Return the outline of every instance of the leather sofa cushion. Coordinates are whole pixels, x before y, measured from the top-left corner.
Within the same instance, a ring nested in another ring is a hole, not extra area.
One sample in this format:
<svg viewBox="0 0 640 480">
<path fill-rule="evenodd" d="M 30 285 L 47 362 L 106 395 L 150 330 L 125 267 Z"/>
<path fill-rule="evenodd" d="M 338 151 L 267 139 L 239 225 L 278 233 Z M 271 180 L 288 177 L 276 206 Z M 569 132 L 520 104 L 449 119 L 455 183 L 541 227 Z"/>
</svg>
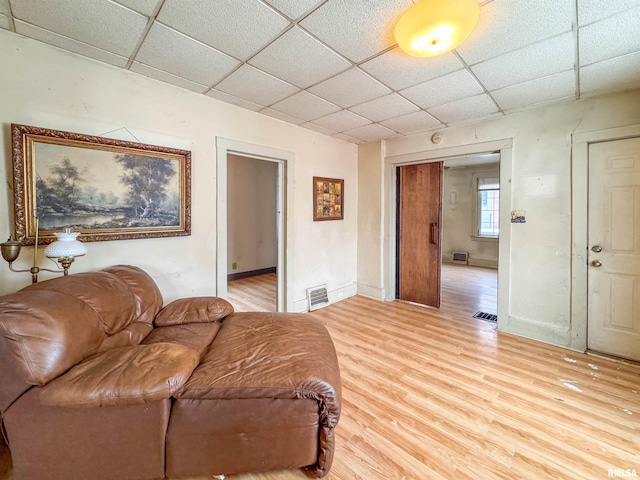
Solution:
<svg viewBox="0 0 640 480">
<path fill-rule="evenodd" d="M 213 322 L 215 323 L 193 323 L 182 325 L 176 325 L 164 327 L 157 327 L 144 339 L 143 344 L 169 343 L 181 345 L 189 347 L 198 352 L 200 361 L 207 352 L 210 345 L 220 329 L 221 323 Z"/>
<path fill-rule="evenodd" d="M 309 315 L 255 312 L 233 313 L 226 318 L 219 333 L 205 357 L 180 392 L 174 396 L 179 399 L 240 399 L 263 398 L 312 398 L 319 402 L 322 424 L 333 428 L 337 424 L 340 413 L 340 375 L 334 345 L 325 327 Z"/>
<path fill-rule="evenodd" d="M 131 290 L 135 299 L 136 308 L 135 317 L 135 322 L 143 322 L 151 325 L 155 317 L 162 307 L 163 303 L 161 292 L 153 279 L 143 270 L 137 267 L 128 265 L 118 265 L 103 269 L 103 271 L 114 275 L 126 283 Z"/>
<path fill-rule="evenodd" d="M 157 327 L 192 323 L 203 323 L 220 321 L 230 314 L 234 311 L 233 306 L 227 301 L 221 298 L 215 297 L 193 297 L 176 300 L 172 302 L 163 308 L 156 317 L 154 322 Z"/>
<path fill-rule="evenodd" d="M 136 302 L 132 291 L 126 283 L 115 275 L 105 272 L 86 272 L 57 278 L 52 280 L 36 283 L 26 287 L 21 291 L 32 291 L 39 290 L 56 291 L 69 297 L 73 297 L 83 301 L 95 310 L 98 315 L 106 333 L 111 335 L 119 331 L 132 321 L 136 312 Z"/>
<path fill-rule="evenodd" d="M 40 395 L 40 401 L 45 405 L 67 407 L 88 407 L 139 404 L 169 398 L 187 381 L 199 361 L 198 352 L 186 346 L 166 343 L 158 343 L 150 345 L 139 345 L 110 350 L 87 360 L 73 368 L 44 387 Z"/>
<path fill-rule="evenodd" d="M 19 368 L 27 383 L 31 385 L 44 385 L 96 351 L 105 337 L 99 316 L 91 306 L 78 299 L 56 291 L 26 289 L 0 298 L 0 333 L 7 342 L 8 350 L 15 360 L 14 365 Z M 1 368 L 9 368 L 6 362 Z"/>
</svg>

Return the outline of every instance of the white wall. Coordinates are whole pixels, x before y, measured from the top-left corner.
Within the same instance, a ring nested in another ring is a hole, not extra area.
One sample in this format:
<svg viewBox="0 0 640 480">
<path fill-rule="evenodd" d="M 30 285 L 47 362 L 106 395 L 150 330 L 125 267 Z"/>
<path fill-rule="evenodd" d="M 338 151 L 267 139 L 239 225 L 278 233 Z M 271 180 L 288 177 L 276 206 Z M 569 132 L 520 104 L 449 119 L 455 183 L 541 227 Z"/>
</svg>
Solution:
<svg viewBox="0 0 640 480">
<path fill-rule="evenodd" d="M 292 300 L 305 305 L 305 288 L 326 282 L 330 290 L 355 291 L 357 234 L 356 198 L 357 194 L 357 147 L 351 144 L 127 71 L 78 56 L 9 32 L 0 31 L 0 122 L 3 128 L 0 143 L 5 159 L 0 165 L 0 176 L 9 180 L 0 184 L 0 238 L 6 239 L 12 230 L 13 217 L 12 213 L 10 123 L 16 123 L 93 135 L 112 136 L 134 141 L 127 128 L 140 142 L 192 150 L 192 236 L 181 237 L 89 243 L 89 255 L 76 260 L 71 272 L 91 271 L 115 264 L 135 264 L 149 272 L 159 285 L 166 301 L 190 295 L 209 295 L 216 292 L 216 136 L 292 152 L 295 157 L 294 176 L 290 179 L 296 207 L 289 221 Z M 312 222 L 312 179 L 313 175 L 345 178 L 345 220 L 331 222 Z M 11 292 L 30 283 L 29 275 L 12 273 L 0 264 L 0 293 Z M 15 268 L 29 268 L 32 248 L 26 248 L 16 263 Z M 49 274 L 42 274 L 41 279 L 51 278 Z"/>
<path fill-rule="evenodd" d="M 274 267 L 277 265 L 276 210 L 277 163 L 229 154 L 227 166 L 227 226 L 228 232 L 227 255 L 227 273 L 240 273 Z M 236 269 L 231 268 L 233 263 L 238 264 Z"/>
<path fill-rule="evenodd" d="M 571 187 L 572 134 L 624 126 L 640 124 L 640 91 L 635 91 L 539 108 L 508 116 L 442 130 L 444 141 L 438 145 L 430 143 L 430 133 L 395 139 L 385 142 L 384 148 L 367 146 L 360 150 L 360 162 L 365 162 L 373 169 L 393 159 L 408 156 L 418 159 L 423 155 L 434 154 L 441 149 L 507 140 L 513 144 L 510 164 L 502 167 L 511 172 L 510 178 L 501 178 L 501 193 L 508 189 L 511 196 L 509 210 L 526 210 L 526 223 L 501 225 L 501 235 L 508 232 L 508 278 L 509 298 L 499 298 L 499 309 L 507 312 L 506 318 L 499 318 L 499 329 L 552 343 L 582 349 L 586 332 L 572 325 L 571 308 L 572 270 Z M 360 198 L 366 198 L 368 203 L 359 203 L 361 216 L 378 209 L 380 197 L 386 206 L 393 185 L 386 174 L 381 182 L 360 185 Z M 386 225 L 382 240 L 375 236 L 359 239 L 359 249 L 366 241 L 367 257 L 360 256 L 376 269 L 380 258 L 389 265 L 390 233 Z M 385 281 L 373 286 L 382 291 L 381 299 L 387 297 Z M 384 215 L 388 223 L 389 212 L 385 206 Z M 366 271 L 366 267 L 358 265 L 358 272 Z M 390 278 L 388 271 L 383 276 L 386 281 Z"/>
<path fill-rule="evenodd" d="M 475 216 L 475 204 L 477 197 L 477 190 L 474 181 L 474 175 L 482 175 L 494 177 L 499 177 L 499 164 L 487 164 L 482 165 L 445 169 L 443 177 L 443 214 L 442 237 L 442 254 L 443 262 L 451 262 L 451 252 L 468 252 L 470 265 L 497 268 L 498 262 L 498 239 L 480 239 L 474 236 Z M 452 192 L 455 196 L 455 203 L 451 197 Z"/>
</svg>

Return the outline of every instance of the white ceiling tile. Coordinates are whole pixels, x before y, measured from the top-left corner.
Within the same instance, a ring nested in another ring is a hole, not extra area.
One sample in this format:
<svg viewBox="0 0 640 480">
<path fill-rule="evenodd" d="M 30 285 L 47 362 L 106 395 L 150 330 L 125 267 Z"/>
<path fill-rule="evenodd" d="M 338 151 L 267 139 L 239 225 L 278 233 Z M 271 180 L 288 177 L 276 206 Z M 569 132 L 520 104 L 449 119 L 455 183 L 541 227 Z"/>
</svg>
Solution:
<svg viewBox="0 0 640 480">
<path fill-rule="evenodd" d="M 216 89 L 258 104 L 268 106 L 281 100 L 297 92 L 299 89 L 291 85 L 248 65 L 244 65 L 229 76 L 217 85 Z"/>
<path fill-rule="evenodd" d="M 607 1 L 599 0 L 578 0 L 578 20 L 580 27 L 606 18 L 628 9 L 640 6 L 640 0 L 611 0 Z"/>
<path fill-rule="evenodd" d="M 296 118 L 278 111 L 268 108 L 267 108 L 260 111 L 259 113 L 281 120 L 285 122 L 297 125 L 304 123 L 304 120 Z"/>
<path fill-rule="evenodd" d="M 149 16 L 153 13 L 155 9 L 158 4 L 159 0 L 115 0 L 119 3 L 144 15 Z"/>
<path fill-rule="evenodd" d="M 369 142 L 397 135 L 397 132 L 378 124 L 371 124 L 365 126 L 359 127 L 345 131 L 344 134 L 362 141 Z"/>
<path fill-rule="evenodd" d="M 575 96 L 575 74 L 573 69 L 561 73 L 510 86 L 502 89 L 496 90 L 491 92 L 492 96 L 503 110 L 507 110 L 568 97 Z"/>
<path fill-rule="evenodd" d="M 336 132 L 321 126 L 317 125 L 314 124 L 310 122 L 307 122 L 300 125 L 302 127 L 313 130 L 320 133 L 327 135 L 332 135 Z"/>
<path fill-rule="evenodd" d="M 572 30 L 571 2 L 555 0 L 494 0 L 481 6 L 480 21 L 470 36 L 457 50 L 465 62 L 471 65 L 559 34 Z"/>
<path fill-rule="evenodd" d="M 324 4 L 301 22 L 302 26 L 343 55 L 355 62 L 360 62 L 396 44 L 393 27 L 402 14 L 414 4 L 411 0 L 370 0 L 364 1 L 342 0 L 331 0 Z"/>
<path fill-rule="evenodd" d="M 419 58 L 407 54 L 398 48 L 395 48 L 360 65 L 363 70 L 393 89 L 398 90 L 426 81 L 463 68 L 463 65 L 453 53 L 447 53 L 436 57 L 426 58 Z"/>
<path fill-rule="evenodd" d="M 572 69 L 575 62 L 574 42 L 572 33 L 567 33 L 531 45 L 475 65 L 471 69 L 483 85 L 489 90 L 493 90 Z"/>
<path fill-rule="evenodd" d="M 341 132 L 353 128 L 365 125 L 371 123 L 370 121 L 351 112 L 344 110 L 342 110 L 317 119 L 312 122 L 313 123 L 337 132 Z"/>
<path fill-rule="evenodd" d="M 251 59 L 249 63 L 279 78 L 302 88 L 315 84 L 349 68 L 351 64 L 299 28 L 295 26 Z"/>
<path fill-rule="evenodd" d="M 158 23 L 154 23 L 134 60 L 203 85 L 212 85 L 217 82 L 239 65 L 239 61 L 214 49 L 163 25 Z"/>
<path fill-rule="evenodd" d="M 640 88 L 640 51 L 605 61 L 589 65 L 580 69 L 580 84 L 581 94 L 586 94 L 590 95 L 635 88 Z"/>
<path fill-rule="evenodd" d="M 6 29 L 10 29 L 10 26 L 9 17 L 0 14 L 0 28 Z"/>
<path fill-rule="evenodd" d="M 331 102 L 346 108 L 347 108 L 390 93 L 392 91 L 357 68 L 353 68 L 308 89 L 311 92 Z"/>
<path fill-rule="evenodd" d="M 290 18 L 297 19 L 302 15 L 321 4 L 325 0 L 265 0 L 271 5 Z"/>
<path fill-rule="evenodd" d="M 8 16 L 9 14 L 10 16 L 10 10 L 8 2 L 8 0 L 0 0 L 0 14 Z"/>
<path fill-rule="evenodd" d="M 14 17 L 50 31 L 119 55 L 129 57 L 137 45 L 138 40 L 145 28 L 147 22 L 147 18 L 124 7 L 106 0 L 79 1 L 75 0 L 56 0 L 54 9 L 48 0 L 13 1 L 12 10 Z"/>
<path fill-rule="evenodd" d="M 271 106 L 272 109 L 279 111 L 292 116 L 298 118 L 308 121 L 321 117 L 340 110 L 341 108 L 316 96 L 305 91 L 302 91 Z"/>
<path fill-rule="evenodd" d="M 290 24 L 286 19 L 264 4 L 256 0 L 188 0 L 166 0 L 158 16 L 158 20 L 202 42 L 242 60 L 246 59 L 272 40 Z"/>
<path fill-rule="evenodd" d="M 496 106 L 487 95 L 482 94 L 472 97 L 466 98 L 432 108 L 427 111 L 439 120 L 446 123 L 450 123 L 485 117 L 499 111 Z"/>
<path fill-rule="evenodd" d="M 51 45 L 91 58 L 120 67 L 125 67 L 128 61 L 126 57 L 120 56 L 106 51 L 49 31 L 15 19 L 16 32 L 27 37 L 44 42 Z"/>
<path fill-rule="evenodd" d="M 134 61 L 130 68 L 131 71 L 168 83 L 193 91 L 199 93 L 205 93 L 208 89 L 207 85 L 202 85 L 168 73 Z"/>
<path fill-rule="evenodd" d="M 350 108 L 350 110 L 375 122 L 395 117 L 413 112 L 418 111 L 418 107 L 396 93 L 390 94 Z"/>
<path fill-rule="evenodd" d="M 401 91 L 400 94 L 425 109 L 433 106 L 451 102 L 463 98 L 472 96 L 483 92 L 482 88 L 468 71 L 463 69 L 406 89 Z"/>
<path fill-rule="evenodd" d="M 333 135 L 330 135 L 334 138 L 342 140 L 351 143 L 359 144 L 360 143 L 364 143 L 363 141 L 347 135 L 341 133 L 337 133 Z"/>
<path fill-rule="evenodd" d="M 640 50 L 640 7 L 621 13 L 602 21 L 584 27 L 579 30 L 579 45 L 580 65 L 584 66 L 611 58 Z"/>
<path fill-rule="evenodd" d="M 440 122 L 424 111 L 420 111 L 381 122 L 385 126 L 398 132 L 406 135 L 435 129 L 443 126 Z"/>
<path fill-rule="evenodd" d="M 255 111 L 263 110 L 264 106 L 256 104 L 232 95 L 213 89 L 209 91 L 206 95 L 212 98 L 250 110 Z"/>
</svg>

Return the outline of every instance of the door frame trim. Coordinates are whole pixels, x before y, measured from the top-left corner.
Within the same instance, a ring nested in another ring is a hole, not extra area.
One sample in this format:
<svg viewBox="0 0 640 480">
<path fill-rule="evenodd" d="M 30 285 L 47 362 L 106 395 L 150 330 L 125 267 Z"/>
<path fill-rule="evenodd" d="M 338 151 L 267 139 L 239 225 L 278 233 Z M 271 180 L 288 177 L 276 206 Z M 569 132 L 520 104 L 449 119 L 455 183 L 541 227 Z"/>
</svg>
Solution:
<svg viewBox="0 0 640 480">
<path fill-rule="evenodd" d="M 396 248 L 396 167 L 406 165 L 439 161 L 451 157 L 458 157 L 493 152 L 500 152 L 500 184 L 501 188 L 500 209 L 500 219 L 501 225 L 510 225 L 511 211 L 511 180 L 513 139 L 508 138 L 499 140 L 450 147 L 438 148 L 407 154 L 385 157 L 384 162 L 384 190 L 387 194 L 384 204 L 385 211 L 384 216 L 383 273 L 385 300 L 390 301 L 395 300 Z M 499 242 L 498 289 L 498 330 L 508 330 L 509 320 L 509 295 L 511 228 L 503 228 L 500 233 Z"/>
<path fill-rule="evenodd" d="M 572 136 L 572 158 L 571 162 L 572 200 L 571 290 L 571 341 L 570 348 L 580 351 L 586 351 L 588 344 L 588 284 L 587 280 L 588 272 L 588 201 L 589 197 L 588 182 L 589 144 L 640 137 L 640 124 L 631 126 L 618 127 L 574 134 Z"/>
<path fill-rule="evenodd" d="M 278 163 L 278 205 L 276 210 L 277 220 L 277 248 L 278 252 L 277 273 L 277 312 L 289 312 L 294 311 L 292 288 L 293 282 L 293 256 L 289 250 L 289 246 L 293 245 L 290 221 L 293 216 L 293 183 L 287 180 L 293 177 L 295 154 L 291 152 L 229 139 L 216 136 L 217 164 L 216 184 L 217 196 L 216 219 L 216 295 L 223 298 L 227 298 L 228 291 L 227 238 L 227 169 L 228 155 L 232 154 L 262 160 Z"/>
</svg>

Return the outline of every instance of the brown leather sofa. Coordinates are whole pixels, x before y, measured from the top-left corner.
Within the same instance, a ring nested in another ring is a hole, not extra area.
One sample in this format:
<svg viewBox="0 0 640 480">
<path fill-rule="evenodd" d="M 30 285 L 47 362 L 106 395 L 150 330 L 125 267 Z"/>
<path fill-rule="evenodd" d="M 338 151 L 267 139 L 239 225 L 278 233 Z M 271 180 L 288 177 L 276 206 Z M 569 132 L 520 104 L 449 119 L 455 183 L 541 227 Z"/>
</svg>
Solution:
<svg viewBox="0 0 640 480">
<path fill-rule="evenodd" d="M 145 272 L 133 266 L 114 266 L 98 272 L 76 274 L 39 283 L 0 298 L 0 409 L 13 460 L 15 480 L 40 480 L 161 479 L 300 468 L 310 477 L 324 477 L 331 466 L 334 450 L 334 429 L 340 416 L 340 376 L 334 345 L 325 327 L 306 314 L 234 313 L 230 303 L 212 296 L 177 300 L 164 307 L 161 292 Z"/>
</svg>

